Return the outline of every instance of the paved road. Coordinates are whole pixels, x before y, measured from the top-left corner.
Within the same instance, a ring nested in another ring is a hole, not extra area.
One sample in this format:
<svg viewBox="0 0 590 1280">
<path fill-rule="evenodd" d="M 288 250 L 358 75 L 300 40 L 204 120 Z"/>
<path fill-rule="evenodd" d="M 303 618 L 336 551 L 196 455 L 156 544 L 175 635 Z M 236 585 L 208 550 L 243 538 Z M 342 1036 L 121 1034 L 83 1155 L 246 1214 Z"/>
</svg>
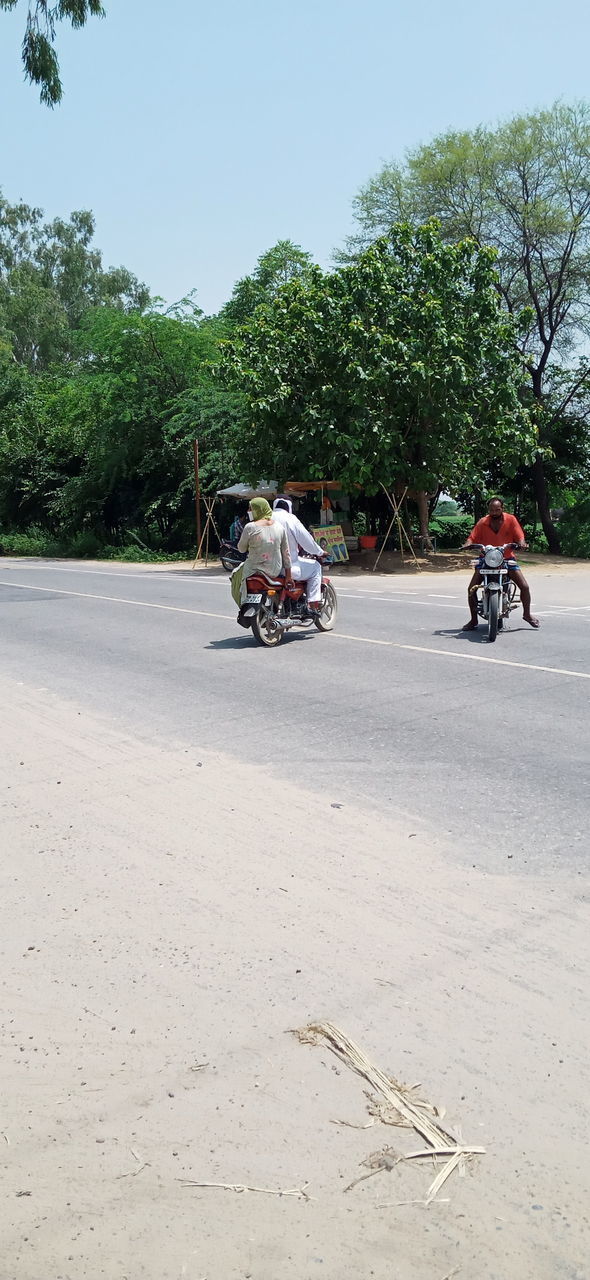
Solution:
<svg viewBox="0 0 590 1280">
<path fill-rule="evenodd" d="M 377 805 L 382 812 L 414 815 L 452 838 L 458 858 L 490 870 L 500 870 L 511 854 L 521 870 L 551 871 L 566 863 L 580 870 L 587 865 L 588 780 L 590 760 L 590 569 L 530 573 L 541 630 L 535 633 L 514 613 L 510 631 L 489 647 L 482 632 L 463 635 L 465 581 L 455 573 L 398 579 L 357 576 L 337 579 L 341 613 L 333 636 L 292 632 L 278 651 L 263 651 L 237 628 L 226 579 L 217 572 L 4 560 L 0 562 L 1 657 L 3 673 L 72 698 L 143 736 L 227 750 L 239 758 L 256 758 L 277 774 L 323 790 L 335 805 L 350 797 Z"/>
<path fill-rule="evenodd" d="M 490 647 L 482 634 L 463 634 L 465 580 L 438 573 L 418 578 L 339 577 L 340 615 L 334 635 L 292 634 L 276 652 L 261 650 L 237 626 L 226 578 L 214 572 L 4 560 L 0 561 L 0 856 L 2 1033 L 3 1277 L 22 1280 L 141 1276 L 143 1280 L 314 1280 L 438 1280 L 454 1273 L 486 1280 L 588 1280 L 587 1162 L 588 1030 L 587 934 L 590 569 L 529 573 L 543 629 L 535 633 L 518 620 Z M 422 1201 L 432 1174 L 414 1161 L 344 1192 L 377 1149 L 415 1150 L 421 1139 L 367 1122 L 363 1082 L 323 1050 L 302 1045 L 284 1032 L 322 1018 L 338 1023 L 390 1075 L 422 1084 L 427 1099 L 447 1105 L 449 1129 L 487 1151 L 464 1181 L 454 1176 L 429 1210 Z M 312 1201 L 233 1193 L 225 1187 L 297 1188 L 309 1180 Z M 181 1186 L 186 1178 L 213 1184 L 207 1191 Z"/>
</svg>

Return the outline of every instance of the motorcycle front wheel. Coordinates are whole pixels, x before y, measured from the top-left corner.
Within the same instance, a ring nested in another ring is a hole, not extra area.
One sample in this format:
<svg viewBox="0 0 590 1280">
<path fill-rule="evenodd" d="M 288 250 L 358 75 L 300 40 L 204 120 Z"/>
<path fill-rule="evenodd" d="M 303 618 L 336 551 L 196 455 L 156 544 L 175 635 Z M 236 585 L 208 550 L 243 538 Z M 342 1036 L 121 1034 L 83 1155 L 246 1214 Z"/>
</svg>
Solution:
<svg viewBox="0 0 590 1280">
<path fill-rule="evenodd" d="M 322 632 L 326 632 L 331 631 L 334 627 L 337 615 L 337 600 L 336 593 L 331 583 L 327 583 L 322 591 L 322 606 L 313 620 L 318 630 Z"/>
<path fill-rule="evenodd" d="M 281 642 L 284 634 L 283 628 L 278 625 L 273 616 L 273 610 L 267 605 L 263 604 L 256 614 L 252 621 L 252 631 L 257 643 L 265 647 L 277 647 Z"/>
<path fill-rule="evenodd" d="M 488 642 L 495 642 L 498 629 L 499 605 L 499 594 L 496 592 L 491 592 L 489 596 L 488 605 Z"/>
</svg>

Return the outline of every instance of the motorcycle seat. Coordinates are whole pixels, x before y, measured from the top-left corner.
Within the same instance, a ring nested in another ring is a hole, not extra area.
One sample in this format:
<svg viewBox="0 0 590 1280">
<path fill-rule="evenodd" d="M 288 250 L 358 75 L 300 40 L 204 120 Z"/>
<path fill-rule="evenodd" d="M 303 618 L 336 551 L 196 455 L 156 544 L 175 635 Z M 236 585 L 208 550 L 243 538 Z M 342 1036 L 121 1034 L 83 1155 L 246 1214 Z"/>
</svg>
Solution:
<svg viewBox="0 0 590 1280">
<path fill-rule="evenodd" d="M 257 572 L 254 576 L 262 577 L 269 585 L 274 586 L 284 586 L 284 578 L 280 578 L 276 579 L 269 576 L 261 571 L 257 571 Z"/>
</svg>

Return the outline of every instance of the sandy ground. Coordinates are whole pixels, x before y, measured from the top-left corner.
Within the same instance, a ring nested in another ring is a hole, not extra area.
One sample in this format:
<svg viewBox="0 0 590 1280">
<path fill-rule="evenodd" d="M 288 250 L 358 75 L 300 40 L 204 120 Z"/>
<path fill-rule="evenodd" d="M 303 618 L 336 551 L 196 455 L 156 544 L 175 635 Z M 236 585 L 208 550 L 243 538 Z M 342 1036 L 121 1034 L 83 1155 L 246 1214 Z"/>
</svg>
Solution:
<svg viewBox="0 0 590 1280">
<path fill-rule="evenodd" d="M 355 553 L 348 564 L 332 566 L 331 572 L 344 577 L 369 574 L 377 579 L 401 574 L 414 577 L 433 575 L 466 573 L 472 564 L 470 554 L 448 551 L 441 551 L 427 558 L 420 557 L 413 561 L 406 558 L 402 561 L 399 553 L 384 553 L 379 560 L 376 574 L 373 567 L 376 559 L 376 553 Z M 527 552 L 519 554 L 519 562 L 525 572 L 533 572 L 535 576 L 567 576 L 588 573 L 590 561 L 586 559 L 578 559 Z M 207 562 L 194 560 L 161 562 L 142 562 L 136 567 L 165 573 L 189 571 L 206 574 L 210 571 L 224 572 L 220 561 L 212 557 Z M 121 567 L 133 568 L 134 561 L 122 561 L 88 560 L 83 563 L 89 567 L 107 569 Z M 36 557 L 10 557 L 10 564 L 35 564 Z M 71 565 L 72 561 L 55 559 L 51 563 Z"/>
<path fill-rule="evenodd" d="M 470 554 L 450 551 L 441 551 L 429 557 L 417 557 L 416 561 L 406 558 L 402 559 L 398 553 L 385 552 L 380 558 L 375 572 L 376 553 L 354 553 L 347 564 L 332 566 L 331 572 L 343 576 L 370 573 L 376 577 L 396 575 L 418 576 L 447 573 L 465 573 L 471 565 Z M 534 571 L 536 575 L 556 575 L 566 576 L 572 573 L 588 572 L 590 562 L 586 559 L 578 559 L 527 552 L 519 554 L 518 560 L 525 571 Z M 152 564 L 151 568 L 168 571 L 172 568 L 199 571 L 205 571 L 209 568 L 221 569 L 221 563 L 211 558 L 208 563 L 190 561 Z M 95 561 L 97 565 L 106 565 L 106 561 Z"/>
<path fill-rule="evenodd" d="M 178 745 L 166 750 L 121 734 L 80 707 L 63 704 L 47 691 L 3 684 L 1 740 L 2 950 L 2 1280 L 178 1280 L 366 1280 L 468 1280 L 588 1280 L 587 986 L 581 969 L 587 952 L 588 916 L 579 878 L 541 879 L 461 870 L 433 833 L 409 818 L 392 825 L 347 804 L 340 809 L 251 768 Z M 454 1176 L 431 1208 L 405 1202 L 423 1198 L 431 1173 L 406 1164 L 344 1192 L 366 1156 L 388 1144 L 405 1151 L 422 1145 L 415 1135 L 390 1127 L 348 1128 L 332 1122 L 368 1123 L 362 1083 L 325 1049 L 302 1046 L 288 1031 L 320 1017 L 340 1024 L 380 1066 L 448 1109 L 446 1122 L 487 1150 L 465 1179 Z M 182 1187 L 184 1178 L 275 1189 L 308 1186 L 312 1200 Z"/>
</svg>

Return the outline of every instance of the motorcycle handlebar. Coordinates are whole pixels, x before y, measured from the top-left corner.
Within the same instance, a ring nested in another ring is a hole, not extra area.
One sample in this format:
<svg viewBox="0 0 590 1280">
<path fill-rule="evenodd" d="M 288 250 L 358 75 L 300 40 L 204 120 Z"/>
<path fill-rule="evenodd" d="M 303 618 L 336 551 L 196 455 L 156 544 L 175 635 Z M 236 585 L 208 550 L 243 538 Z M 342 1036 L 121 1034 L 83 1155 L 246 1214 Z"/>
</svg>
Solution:
<svg viewBox="0 0 590 1280">
<path fill-rule="evenodd" d="M 486 544 L 476 543 L 471 543 L 459 549 L 467 551 L 471 551 L 475 550 L 482 551 L 486 551 Z M 510 548 L 517 547 L 521 545 L 513 542 L 510 542 L 494 548 L 503 552 Z"/>
</svg>

